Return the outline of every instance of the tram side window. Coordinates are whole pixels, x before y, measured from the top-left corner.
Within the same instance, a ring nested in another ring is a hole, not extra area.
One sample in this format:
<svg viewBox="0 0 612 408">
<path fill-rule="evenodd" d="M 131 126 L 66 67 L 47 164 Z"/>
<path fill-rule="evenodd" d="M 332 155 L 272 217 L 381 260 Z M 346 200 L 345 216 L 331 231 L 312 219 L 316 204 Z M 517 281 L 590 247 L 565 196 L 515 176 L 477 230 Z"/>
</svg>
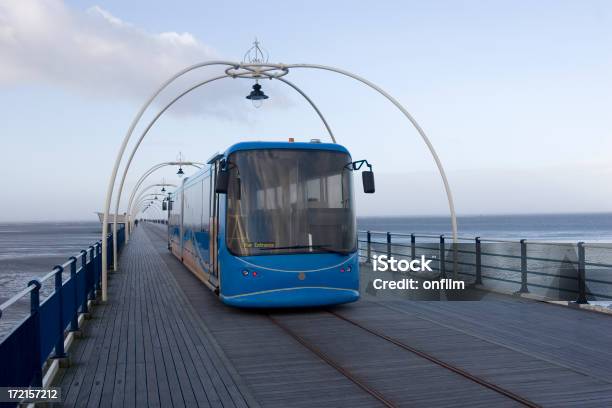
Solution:
<svg viewBox="0 0 612 408">
<path fill-rule="evenodd" d="M 210 202 L 211 182 L 211 178 L 209 174 L 208 176 L 203 179 L 202 184 L 202 201 L 201 217 L 202 231 L 209 232 L 210 230 Z"/>
</svg>

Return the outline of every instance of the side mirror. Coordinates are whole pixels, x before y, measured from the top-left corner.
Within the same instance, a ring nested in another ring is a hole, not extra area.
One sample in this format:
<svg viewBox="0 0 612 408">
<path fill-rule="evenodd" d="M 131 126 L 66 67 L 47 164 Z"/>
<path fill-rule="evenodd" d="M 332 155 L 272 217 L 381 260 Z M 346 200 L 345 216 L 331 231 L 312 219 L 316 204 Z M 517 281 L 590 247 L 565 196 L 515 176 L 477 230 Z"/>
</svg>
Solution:
<svg viewBox="0 0 612 408">
<path fill-rule="evenodd" d="M 362 177 L 364 193 L 371 194 L 375 192 L 375 186 L 374 175 L 373 171 L 369 170 L 367 171 L 363 171 L 362 173 Z"/>
<path fill-rule="evenodd" d="M 167 203 L 168 202 L 164 201 L 162 203 L 162 209 L 163 211 L 167 211 L 168 208 Z"/>
<path fill-rule="evenodd" d="M 172 211 L 173 209 L 173 201 L 169 200 L 168 203 L 168 211 Z"/>
<path fill-rule="evenodd" d="M 226 170 L 222 170 L 218 172 L 217 177 L 215 184 L 215 193 L 224 194 L 226 194 L 228 190 L 229 176 L 229 172 Z"/>
</svg>

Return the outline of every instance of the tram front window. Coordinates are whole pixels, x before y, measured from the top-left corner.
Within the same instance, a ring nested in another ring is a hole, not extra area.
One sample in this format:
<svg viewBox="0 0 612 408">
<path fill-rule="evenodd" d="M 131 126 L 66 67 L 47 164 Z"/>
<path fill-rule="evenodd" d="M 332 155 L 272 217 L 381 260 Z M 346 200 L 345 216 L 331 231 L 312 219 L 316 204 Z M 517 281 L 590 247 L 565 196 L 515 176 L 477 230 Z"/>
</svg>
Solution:
<svg viewBox="0 0 612 408">
<path fill-rule="evenodd" d="M 343 152 L 323 150 L 304 150 L 270 149 L 237 151 L 228 157 L 229 179 L 227 203 L 226 243 L 232 253 L 239 256 L 308 253 L 337 253 L 346 254 L 356 250 L 356 230 L 353 206 L 352 171 L 347 164 L 352 162 L 350 156 Z"/>
</svg>

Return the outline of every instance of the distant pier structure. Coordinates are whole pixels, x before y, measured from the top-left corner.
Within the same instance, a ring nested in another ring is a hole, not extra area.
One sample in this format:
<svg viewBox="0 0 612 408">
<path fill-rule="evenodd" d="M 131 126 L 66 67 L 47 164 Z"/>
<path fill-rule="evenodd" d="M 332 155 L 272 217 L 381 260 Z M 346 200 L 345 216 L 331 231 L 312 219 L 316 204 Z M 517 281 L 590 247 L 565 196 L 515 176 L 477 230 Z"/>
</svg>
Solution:
<svg viewBox="0 0 612 408">
<path fill-rule="evenodd" d="M 127 213 L 122 213 L 124 214 L 117 214 L 117 223 L 125 225 L 127 221 Z M 102 212 L 95 212 L 98 217 L 101 224 L 104 222 L 104 213 Z M 111 214 L 109 219 L 114 220 L 115 214 Z"/>
</svg>

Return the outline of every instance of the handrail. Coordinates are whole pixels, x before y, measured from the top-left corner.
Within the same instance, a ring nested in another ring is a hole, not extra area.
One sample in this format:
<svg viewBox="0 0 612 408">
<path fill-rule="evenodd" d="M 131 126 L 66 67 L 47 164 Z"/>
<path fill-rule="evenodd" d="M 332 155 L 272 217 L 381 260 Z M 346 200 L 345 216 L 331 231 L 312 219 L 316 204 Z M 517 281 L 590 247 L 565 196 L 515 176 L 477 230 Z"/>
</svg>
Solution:
<svg viewBox="0 0 612 408">
<path fill-rule="evenodd" d="M 48 359 L 65 358 L 64 339 L 67 328 L 69 332 L 79 331 L 79 315 L 88 312 L 88 302 L 96 297 L 101 288 L 102 254 L 102 241 L 97 241 L 61 265 L 54 266 L 51 271 L 40 278 L 29 281 L 27 286 L 0 305 L 0 320 L 3 316 L 3 312 L 25 296 L 30 295 L 30 313 L 16 324 L 0 342 L 0 359 L 4 368 L 0 372 L 0 387 L 42 387 L 42 370 Z M 53 277 L 55 281 L 54 291 L 42 300 L 40 296 L 41 285 Z M 125 242 L 125 228 L 120 228 L 117 237 L 121 248 Z M 62 279 L 62 272 L 69 273 L 70 277 L 66 280 Z M 106 238 L 107 242 L 113 237 L 109 233 Z M 108 257 L 108 261 L 112 262 L 112 252 Z"/>
<path fill-rule="evenodd" d="M 553 289 L 568 292 L 578 293 L 577 303 L 587 303 L 587 297 L 612 298 L 612 286 L 606 289 L 609 293 L 602 293 L 594 286 L 592 291 L 587 287 L 587 283 L 606 285 L 611 285 L 612 281 L 598 279 L 598 276 L 586 276 L 587 266 L 592 271 L 599 271 L 603 268 L 612 268 L 612 263 L 602 262 L 597 259 L 590 261 L 586 259 L 586 248 L 612 249 L 610 246 L 597 243 L 571 242 L 555 242 L 540 240 L 519 240 L 473 237 L 457 237 L 470 241 L 466 243 L 447 242 L 444 235 L 381 231 L 357 230 L 357 239 L 359 246 L 359 258 L 370 264 L 374 258 L 373 254 L 407 258 L 412 259 L 422 255 L 431 256 L 441 266 L 437 269 L 443 274 L 450 272 L 466 275 L 463 271 L 455 271 L 457 265 L 474 267 L 475 273 L 467 275 L 475 276 L 475 285 L 483 285 L 483 279 L 490 279 L 510 283 L 521 284 L 517 293 L 528 293 L 530 287 Z M 535 276 L 568 280 L 577 283 L 577 289 L 570 290 L 561 286 L 547 286 L 540 281 L 529 281 L 528 276 Z M 494 276 L 483 274 L 483 270 L 489 271 L 493 270 L 519 274 L 520 281 L 509 279 L 505 276 Z M 548 254 L 534 254 L 530 255 L 530 251 L 543 251 L 543 246 L 555 246 L 560 252 L 558 259 Z M 489 245 L 498 243 L 513 244 L 511 251 L 497 252 Z M 473 257 L 474 262 L 470 263 L 457 259 L 457 255 Z M 575 253 L 576 258 L 566 256 L 568 249 Z M 568 273 L 568 268 L 573 268 L 576 272 L 575 277 Z M 435 238 L 435 240 L 417 241 L 417 238 Z M 546 268 L 558 268 L 555 273 L 549 273 Z M 467 249 L 461 247 L 461 245 L 473 245 Z M 402 238 L 395 243 L 393 237 Z M 504 262 L 499 263 L 499 259 L 504 259 Z M 498 262 L 490 262 L 492 258 Z M 404 238 L 410 238 L 409 242 Z"/>
<path fill-rule="evenodd" d="M 32 285 L 28 285 L 26 288 L 14 295 L 6 301 L 0 305 L 0 315 L 1 317 L 1 313 L 18 300 L 24 296 L 28 294 L 36 287 L 33 283 Z"/>
<path fill-rule="evenodd" d="M 367 234 L 368 232 L 372 234 L 381 235 L 391 234 L 393 236 L 409 237 L 413 235 L 417 237 L 438 238 L 440 235 L 449 234 L 448 232 L 442 234 L 424 233 L 419 232 L 409 233 L 404 233 L 384 231 L 374 230 L 357 230 L 357 234 Z M 560 242 L 535 239 L 525 239 L 523 240 L 531 244 L 542 245 L 561 246 L 576 245 L 576 242 L 570 241 L 558 241 Z M 482 242 L 516 243 L 520 243 L 520 239 L 502 238 L 481 238 Z M 612 246 L 609 244 L 603 244 L 595 242 L 584 242 L 584 245 L 590 247 L 595 248 L 608 249 L 612 250 Z M 477 237 L 475 236 L 458 235 L 456 239 L 463 240 L 470 240 L 472 241 Z"/>
</svg>

